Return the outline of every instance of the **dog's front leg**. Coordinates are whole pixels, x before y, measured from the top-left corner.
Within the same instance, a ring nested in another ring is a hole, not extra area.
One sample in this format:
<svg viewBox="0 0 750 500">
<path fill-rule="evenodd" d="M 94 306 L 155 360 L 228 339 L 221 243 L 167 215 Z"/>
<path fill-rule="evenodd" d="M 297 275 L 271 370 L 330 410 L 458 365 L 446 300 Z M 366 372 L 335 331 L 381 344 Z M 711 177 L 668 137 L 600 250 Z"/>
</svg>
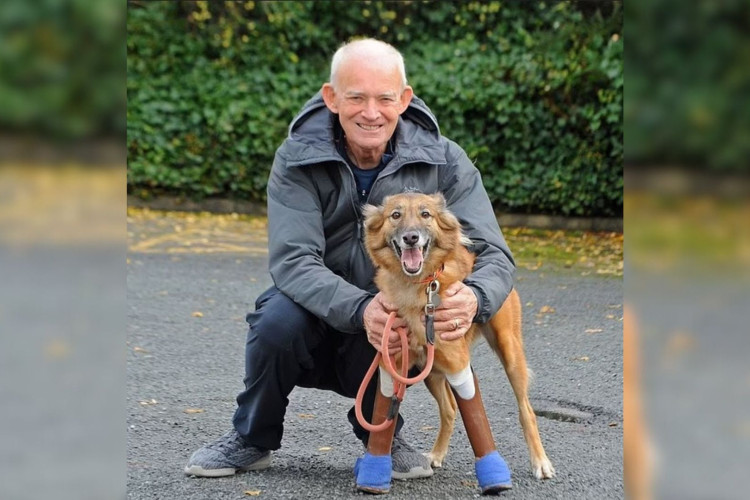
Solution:
<svg viewBox="0 0 750 500">
<path fill-rule="evenodd" d="M 380 382 L 376 392 L 372 420 L 373 425 L 378 425 L 386 421 L 388 417 L 392 417 L 390 424 L 382 430 L 377 432 L 370 432 L 367 445 L 367 452 L 364 457 L 360 458 L 355 467 L 357 489 L 370 493 L 381 494 L 388 493 L 390 489 L 392 470 L 391 449 L 396 426 L 398 410 L 397 401 L 395 408 L 391 408 L 393 392 L 392 378 L 381 364 L 379 371 Z"/>
<path fill-rule="evenodd" d="M 459 373 L 456 378 L 460 383 L 452 384 L 452 389 L 465 426 L 468 437 L 476 458 L 475 467 L 478 482 L 483 494 L 497 493 L 512 487 L 510 470 L 504 460 L 497 451 L 479 390 L 478 381 L 475 375 L 471 374 L 473 381 L 473 391 L 466 391 L 463 374 Z M 457 389 L 462 389 L 460 394 Z"/>
</svg>

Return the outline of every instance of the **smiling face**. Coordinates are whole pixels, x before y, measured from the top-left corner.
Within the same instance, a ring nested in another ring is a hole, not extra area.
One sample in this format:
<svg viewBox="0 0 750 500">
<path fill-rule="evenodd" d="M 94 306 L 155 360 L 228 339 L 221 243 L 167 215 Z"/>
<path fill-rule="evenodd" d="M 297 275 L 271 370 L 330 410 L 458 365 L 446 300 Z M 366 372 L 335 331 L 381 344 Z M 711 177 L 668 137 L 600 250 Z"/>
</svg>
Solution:
<svg viewBox="0 0 750 500">
<path fill-rule="evenodd" d="M 331 112 L 338 114 L 340 123 L 346 135 L 347 146 L 360 168 L 367 168 L 377 166 L 396 128 L 400 114 L 405 111 L 412 97 L 412 89 L 408 86 L 403 87 L 403 79 L 397 66 L 363 57 L 352 55 L 342 62 L 338 70 L 335 83 L 324 83 L 322 90 L 324 101 Z"/>
</svg>

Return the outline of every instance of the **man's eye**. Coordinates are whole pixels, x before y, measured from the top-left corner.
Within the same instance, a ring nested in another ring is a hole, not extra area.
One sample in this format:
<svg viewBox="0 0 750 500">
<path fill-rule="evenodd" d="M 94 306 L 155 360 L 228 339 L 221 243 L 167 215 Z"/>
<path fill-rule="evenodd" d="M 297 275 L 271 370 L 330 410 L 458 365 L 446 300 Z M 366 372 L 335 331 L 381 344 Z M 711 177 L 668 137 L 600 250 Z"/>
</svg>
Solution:
<svg viewBox="0 0 750 500">
<path fill-rule="evenodd" d="M 401 215 L 401 213 L 397 211 L 393 211 L 395 212 L 392 212 L 391 217 L 392 219 L 396 220 L 400 219 Z"/>
</svg>

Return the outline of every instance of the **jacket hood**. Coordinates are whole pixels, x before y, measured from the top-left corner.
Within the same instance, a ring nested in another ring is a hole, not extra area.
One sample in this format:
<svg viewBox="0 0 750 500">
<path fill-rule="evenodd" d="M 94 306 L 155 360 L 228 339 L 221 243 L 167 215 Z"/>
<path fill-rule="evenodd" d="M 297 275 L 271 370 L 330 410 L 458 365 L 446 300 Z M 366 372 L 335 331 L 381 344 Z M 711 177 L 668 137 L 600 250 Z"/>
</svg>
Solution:
<svg viewBox="0 0 750 500">
<path fill-rule="evenodd" d="M 290 165 L 308 163 L 330 159 L 337 154 L 332 139 L 335 114 L 331 113 L 325 105 L 320 91 L 305 104 L 300 112 L 292 121 L 289 127 L 287 141 L 285 141 L 286 151 L 290 160 Z M 437 120 L 432 112 L 420 98 L 415 95 L 407 108 L 401 116 L 396 130 L 398 154 L 407 160 L 421 160 L 441 164 L 446 163 L 443 148 L 440 144 L 440 132 Z"/>
</svg>

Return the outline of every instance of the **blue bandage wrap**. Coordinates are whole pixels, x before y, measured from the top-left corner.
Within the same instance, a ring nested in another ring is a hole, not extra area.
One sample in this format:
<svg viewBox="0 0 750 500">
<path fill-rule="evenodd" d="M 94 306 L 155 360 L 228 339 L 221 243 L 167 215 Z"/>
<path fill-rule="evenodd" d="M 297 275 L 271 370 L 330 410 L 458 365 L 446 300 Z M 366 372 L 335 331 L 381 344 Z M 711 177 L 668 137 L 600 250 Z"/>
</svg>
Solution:
<svg viewBox="0 0 750 500">
<path fill-rule="evenodd" d="M 376 493 L 387 493 L 390 489 L 392 469 L 392 455 L 376 456 L 366 453 L 363 457 L 358 459 L 355 464 L 354 471 L 357 488 L 361 490 Z"/>
<path fill-rule="evenodd" d="M 497 451 L 493 451 L 475 462 L 475 469 L 478 483 L 483 493 L 488 492 L 500 491 L 506 489 L 512 488 L 511 477 L 511 471 L 504 460 Z"/>
</svg>

